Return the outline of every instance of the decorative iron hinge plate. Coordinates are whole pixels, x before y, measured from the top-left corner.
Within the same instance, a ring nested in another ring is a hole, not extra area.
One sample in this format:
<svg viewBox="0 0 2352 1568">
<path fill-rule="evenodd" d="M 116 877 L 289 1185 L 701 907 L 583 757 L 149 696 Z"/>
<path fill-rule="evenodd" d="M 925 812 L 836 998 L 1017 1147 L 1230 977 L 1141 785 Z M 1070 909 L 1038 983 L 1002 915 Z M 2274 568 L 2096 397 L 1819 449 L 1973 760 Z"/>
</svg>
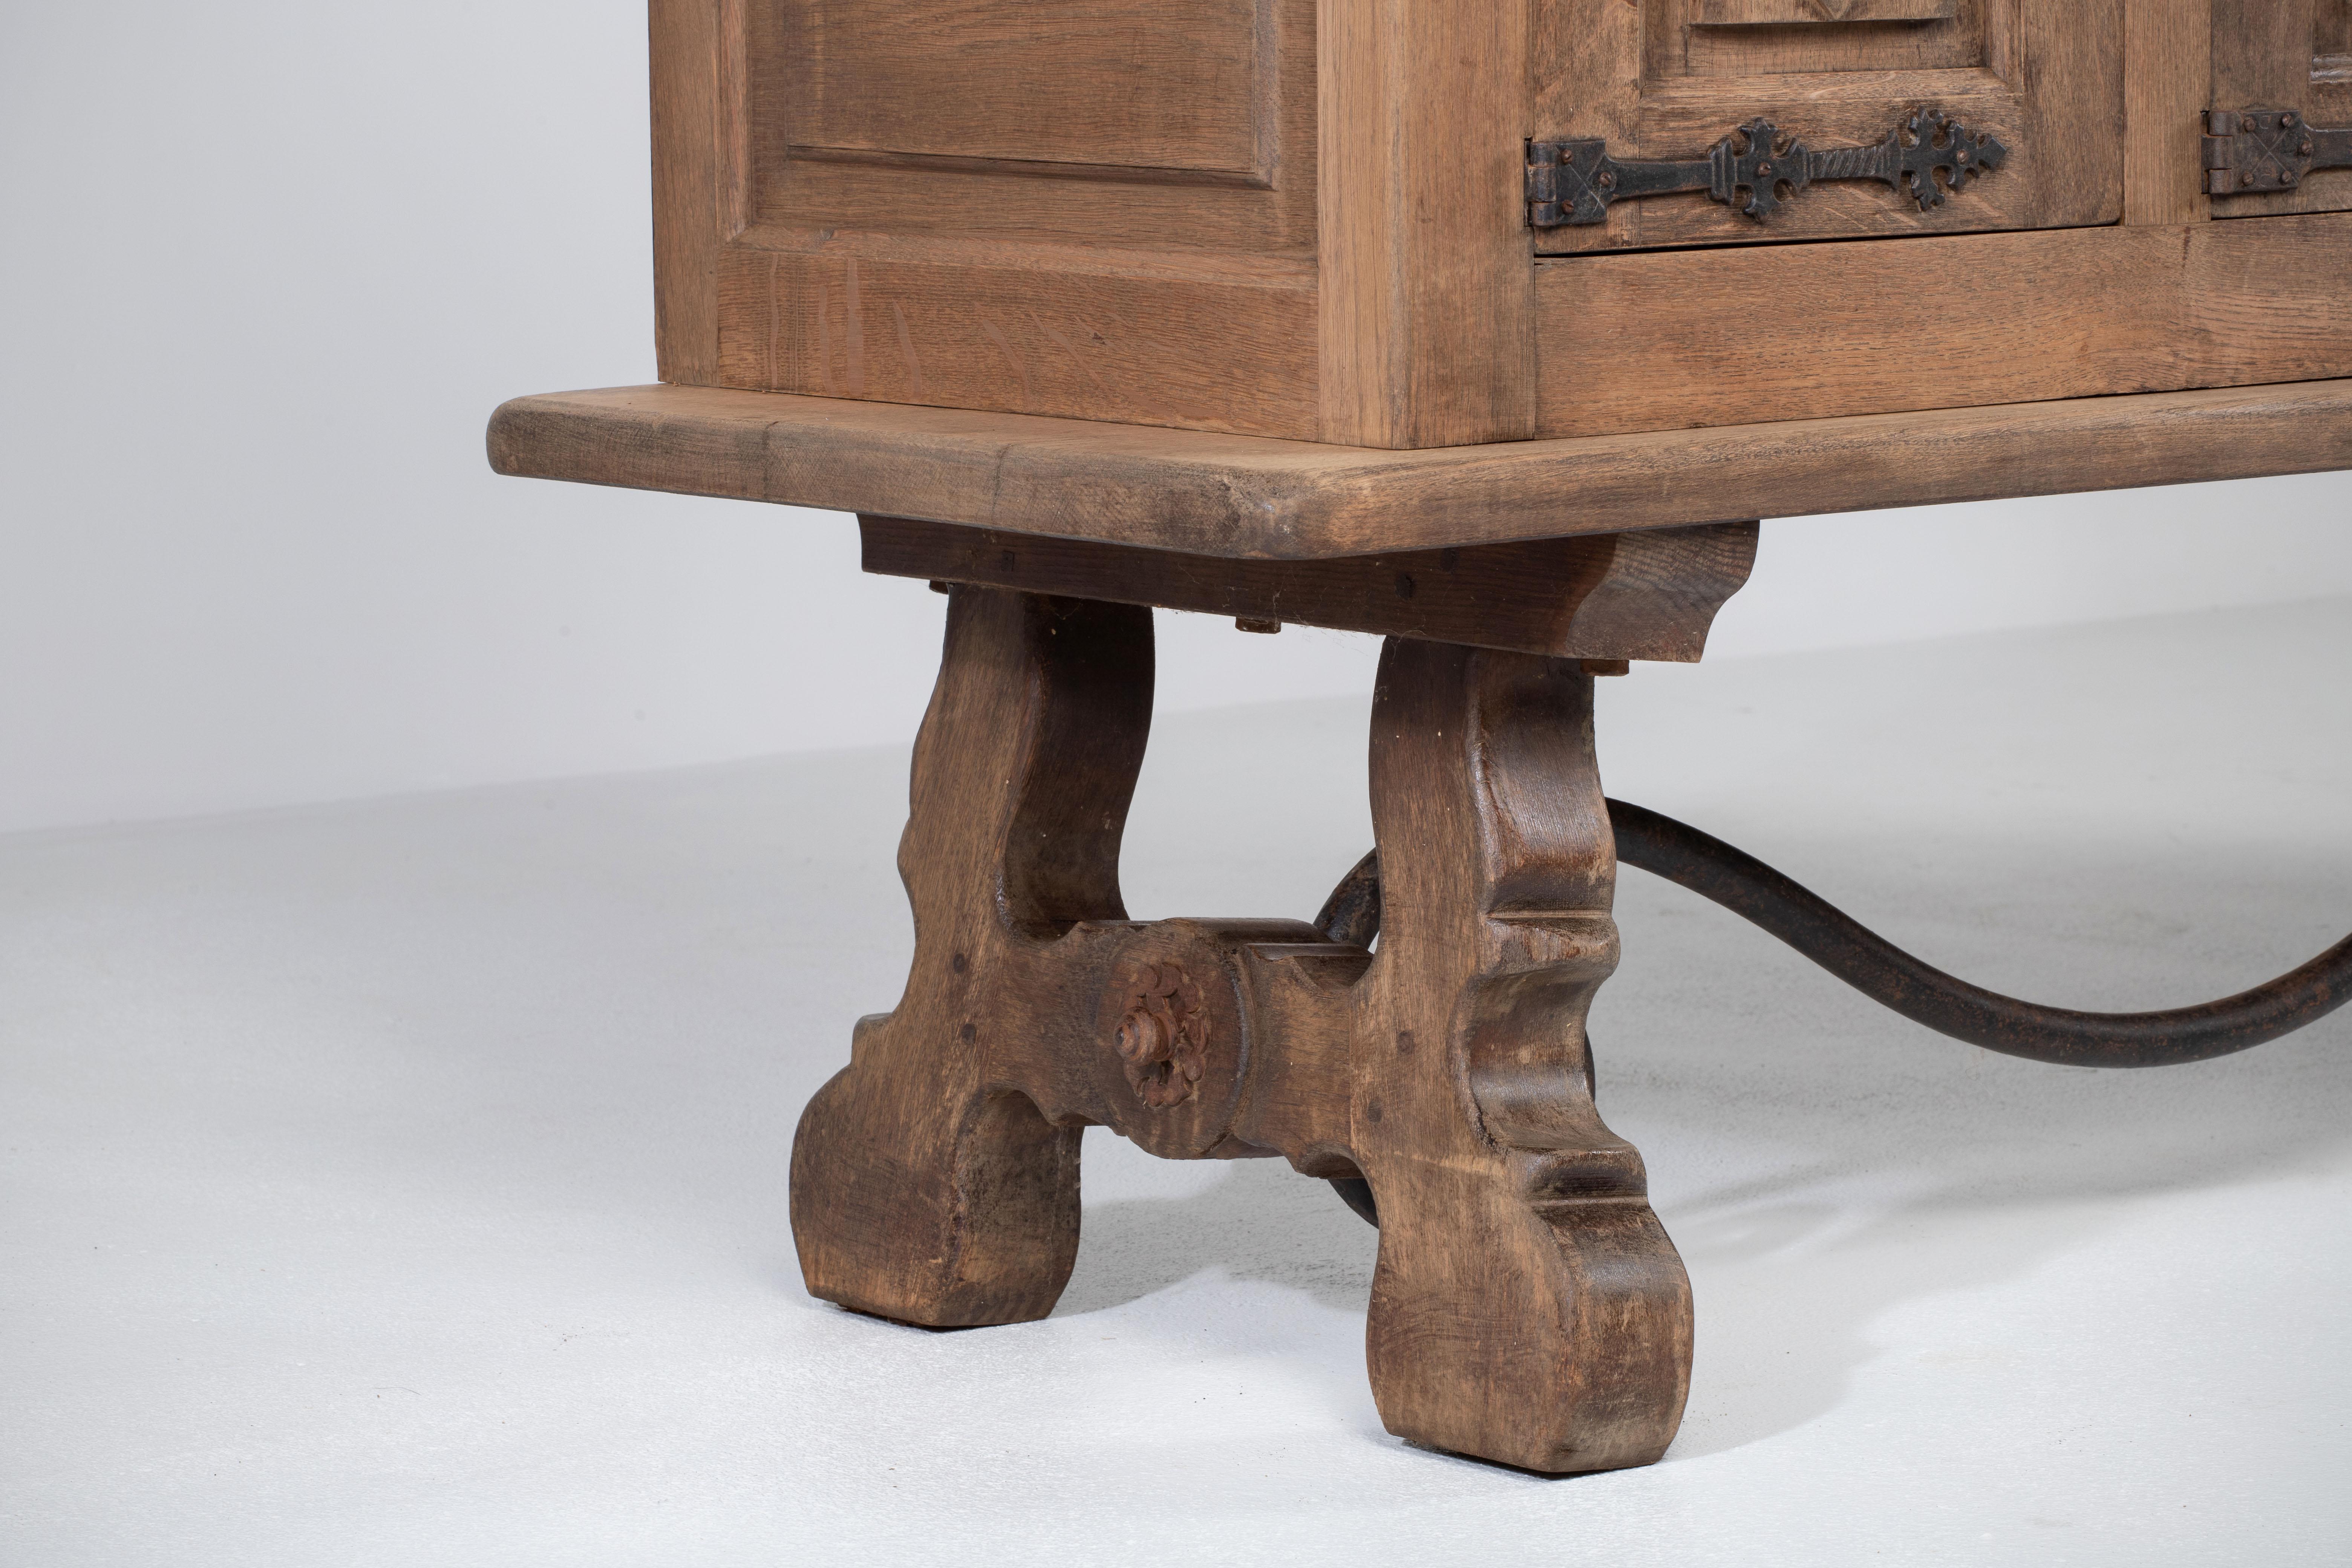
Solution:
<svg viewBox="0 0 2352 1568">
<path fill-rule="evenodd" d="M 2201 153 L 2208 194 L 2216 196 L 2255 195 L 2294 189 L 2315 169 L 2352 167 L 2352 128 L 2314 128 L 2296 110 L 2251 108 L 2240 110 L 2208 110 Z"/>
<path fill-rule="evenodd" d="M 1879 180 L 1927 212 L 1977 178 L 1999 170 L 2009 150 L 1991 135 L 1974 132 L 1936 110 L 1915 110 L 1878 145 L 1811 149 L 1761 117 L 1718 141 L 1704 158 L 1685 161 L 1622 160 L 1610 155 L 1601 139 L 1538 141 L 1528 143 L 1526 190 L 1529 226 L 1539 228 L 1600 224 L 1614 201 L 1697 190 L 1760 221 L 1816 182 Z"/>
</svg>

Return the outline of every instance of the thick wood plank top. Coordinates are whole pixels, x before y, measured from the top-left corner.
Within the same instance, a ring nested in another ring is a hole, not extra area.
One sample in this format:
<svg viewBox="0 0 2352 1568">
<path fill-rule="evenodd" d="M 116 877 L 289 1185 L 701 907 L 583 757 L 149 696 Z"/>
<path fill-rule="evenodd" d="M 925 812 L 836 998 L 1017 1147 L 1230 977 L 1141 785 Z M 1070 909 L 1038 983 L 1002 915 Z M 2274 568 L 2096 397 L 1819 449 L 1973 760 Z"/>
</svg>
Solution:
<svg viewBox="0 0 2352 1568">
<path fill-rule="evenodd" d="M 1033 416 L 685 386 L 638 386 L 522 396 L 498 408 L 488 430 L 492 468 L 508 474 L 866 512 L 1225 556 L 1305 559 L 1750 519 L 2352 468 L 2352 381 L 2341 380 L 1400 452 Z"/>
</svg>

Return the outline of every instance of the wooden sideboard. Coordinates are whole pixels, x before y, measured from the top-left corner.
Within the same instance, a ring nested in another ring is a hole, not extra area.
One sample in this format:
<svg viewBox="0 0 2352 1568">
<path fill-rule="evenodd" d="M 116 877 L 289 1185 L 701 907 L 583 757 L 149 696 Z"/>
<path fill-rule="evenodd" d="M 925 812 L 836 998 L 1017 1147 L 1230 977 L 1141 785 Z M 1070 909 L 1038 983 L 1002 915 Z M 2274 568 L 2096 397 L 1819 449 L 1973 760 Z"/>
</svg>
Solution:
<svg viewBox="0 0 2352 1568">
<path fill-rule="evenodd" d="M 1052 1310 L 1078 1247 L 1078 1137 L 1099 1124 L 1169 1158 L 1283 1158 L 1381 1226 L 1367 1364 L 1389 1430 L 1418 1442 L 1549 1472 L 1647 1464 L 1673 1441 L 1689 1384 L 1693 1302 L 1635 1152 L 1601 1121 L 1584 1012 L 1616 964 L 1615 868 L 1636 863 L 1727 904 L 1918 1023 L 2041 1061 L 2145 1068 L 2238 1050 L 2312 1021 L 2352 994 L 2352 940 L 2239 997 L 2160 1014 L 2087 1016 L 2000 997 L 1925 967 L 1727 845 L 1599 792 L 1591 691 L 1640 660 L 1696 660 L 1716 611 L 1747 579 L 1764 517 L 2352 468 L 2352 0 L 652 0 L 658 384 L 519 397 L 492 416 L 489 456 L 499 472 L 859 512 L 867 571 L 927 580 L 950 599 L 940 676 L 917 745 L 900 868 L 917 920 L 915 961 L 898 1007 L 856 1023 L 848 1066 L 806 1108 L 793 1150 L 792 1224 L 809 1289 L 857 1310 L 942 1328 L 1021 1321 Z M 1153 606 L 1383 635 L 1370 741 L 1376 846 L 1314 920 L 1130 920 L 1118 885 L 1118 844 L 1151 717 Z"/>
</svg>

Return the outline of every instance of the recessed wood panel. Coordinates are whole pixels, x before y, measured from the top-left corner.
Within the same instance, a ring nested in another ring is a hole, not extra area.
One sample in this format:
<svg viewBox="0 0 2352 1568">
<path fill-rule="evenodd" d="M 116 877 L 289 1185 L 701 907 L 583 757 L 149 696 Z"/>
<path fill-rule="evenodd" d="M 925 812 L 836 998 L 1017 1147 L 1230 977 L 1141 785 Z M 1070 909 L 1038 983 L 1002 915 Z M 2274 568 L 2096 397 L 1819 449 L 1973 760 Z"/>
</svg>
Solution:
<svg viewBox="0 0 2352 1568">
<path fill-rule="evenodd" d="M 1959 0 L 1690 0 L 1692 24 L 1704 26 L 1737 26 L 1775 25 L 1822 25 L 1857 22 L 1904 22 L 1950 18 L 1957 15 Z"/>
<path fill-rule="evenodd" d="M 1646 78 L 1660 81 L 1685 76 L 1738 77 L 1773 74 L 1951 68 L 1981 65 L 1987 55 L 1989 9 L 2003 0 L 1648 0 L 1649 47 Z"/>
<path fill-rule="evenodd" d="M 2352 0 L 2318 0 L 2315 9 L 2314 47 L 2314 75 L 2318 80 L 2352 80 Z"/>
<path fill-rule="evenodd" d="M 1539 433 L 1560 437 L 1682 428 L 2352 376 L 2352 218 L 2314 216 L 2236 224 L 2125 227 L 1583 258 L 1538 268 Z"/>
<path fill-rule="evenodd" d="M 1272 18 L 1266 0 L 786 0 L 783 40 L 793 62 L 792 143 L 795 150 L 1143 168 L 1262 175 L 1271 153 Z"/>
</svg>

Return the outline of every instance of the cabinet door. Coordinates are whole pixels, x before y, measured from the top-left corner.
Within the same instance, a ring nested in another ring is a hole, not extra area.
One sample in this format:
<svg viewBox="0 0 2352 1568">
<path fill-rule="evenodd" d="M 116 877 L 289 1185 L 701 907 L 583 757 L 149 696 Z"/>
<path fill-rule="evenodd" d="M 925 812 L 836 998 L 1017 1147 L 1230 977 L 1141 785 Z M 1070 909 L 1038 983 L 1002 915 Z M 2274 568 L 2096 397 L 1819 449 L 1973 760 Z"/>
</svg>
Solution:
<svg viewBox="0 0 2352 1568">
<path fill-rule="evenodd" d="M 1742 127 L 1762 118 L 1813 153 L 1882 144 L 1923 109 L 2000 142 L 2000 166 L 1954 192 L 1939 175 L 1931 205 L 1874 179 L 1816 180 L 1757 217 L 1703 189 L 1612 202 L 1603 223 L 1538 228 L 1538 253 L 2085 226 L 2115 222 L 2122 210 L 2123 0 L 1538 0 L 1532 59 L 1537 139 L 1603 139 L 1615 160 L 1699 161 Z"/>
<path fill-rule="evenodd" d="M 2315 127 L 2352 127 L 2352 0 L 2214 0 L 2213 108 L 2231 111 L 2252 108 L 2294 111 Z M 2315 168 L 2291 191 L 2218 195 L 2210 208 L 2216 218 L 2352 209 L 2352 168 Z"/>
</svg>

